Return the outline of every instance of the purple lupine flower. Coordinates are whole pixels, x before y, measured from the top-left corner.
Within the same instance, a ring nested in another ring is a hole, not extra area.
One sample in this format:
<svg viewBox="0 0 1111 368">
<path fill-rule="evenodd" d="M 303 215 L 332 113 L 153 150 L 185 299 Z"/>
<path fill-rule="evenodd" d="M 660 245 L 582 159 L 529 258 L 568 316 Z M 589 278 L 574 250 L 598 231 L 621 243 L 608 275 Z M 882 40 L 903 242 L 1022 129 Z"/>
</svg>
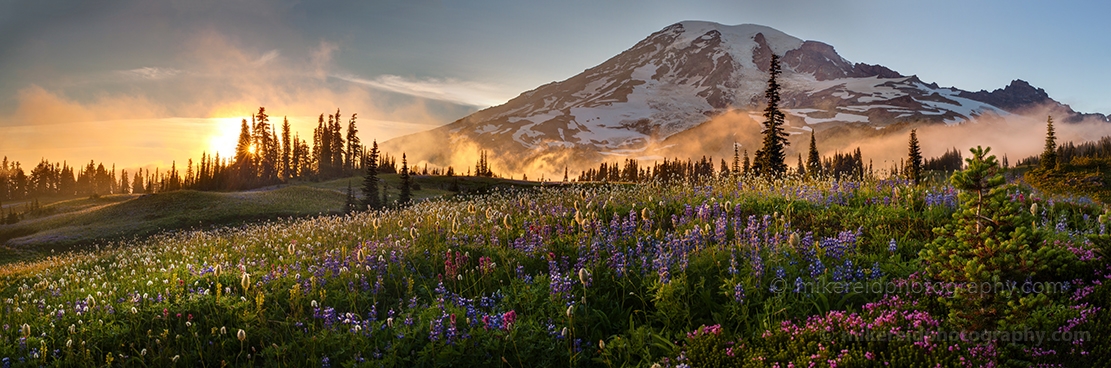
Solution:
<svg viewBox="0 0 1111 368">
<path fill-rule="evenodd" d="M 745 292 L 742 284 L 741 283 L 737 283 L 734 288 L 734 300 L 738 303 L 743 303 L 745 298 Z"/>
</svg>

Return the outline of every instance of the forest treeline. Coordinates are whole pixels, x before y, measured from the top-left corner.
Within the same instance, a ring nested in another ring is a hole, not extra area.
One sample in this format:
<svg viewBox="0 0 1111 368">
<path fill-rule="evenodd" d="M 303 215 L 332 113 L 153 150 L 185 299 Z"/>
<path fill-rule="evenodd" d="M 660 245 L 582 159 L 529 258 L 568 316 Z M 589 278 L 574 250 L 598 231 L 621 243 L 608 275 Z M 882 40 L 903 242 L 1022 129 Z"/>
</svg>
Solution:
<svg viewBox="0 0 1111 368">
<path fill-rule="evenodd" d="M 90 160 L 85 165 L 70 165 L 67 161 L 52 163 L 44 158 L 28 172 L 19 161 L 9 161 L 5 156 L 0 163 L 0 202 L 45 197 L 90 196 L 95 195 L 152 193 L 184 189 L 207 190 L 243 190 L 282 183 L 292 179 L 323 180 L 354 175 L 365 167 L 370 156 L 357 136 L 356 114 L 352 114 L 344 126 L 343 117 L 338 109 L 335 114 L 321 114 L 310 142 L 290 130 L 288 119 L 283 118 L 280 127 L 275 126 L 264 108 L 260 107 L 257 113 L 242 121 L 240 134 L 234 157 L 227 157 L 203 152 L 198 160 L 189 159 L 181 165 L 174 160 L 168 169 L 138 170 L 130 172 Z M 376 167 L 379 172 L 387 174 L 398 173 L 396 159 L 388 153 L 379 153 Z M 431 173 L 440 173 L 434 167 Z"/>
<path fill-rule="evenodd" d="M 1055 147 L 1056 154 L 1054 158 L 1060 163 L 1067 163 L 1079 158 L 1100 159 L 1111 159 L 1111 137 L 1103 137 L 1096 141 L 1086 142 L 1078 144 L 1071 142 L 1067 142 Z M 1019 166 L 1041 166 L 1043 155 L 1036 155 L 1025 158 L 1019 161 Z"/>
<path fill-rule="evenodd" d="M 683 181 L 697 181 L 715 177 L 744 176 L 756 175 L 746 151 L 743 155 L 735 155 L 731 164 L 722 158 L 716 165 L 713 158 L 704 156 L 699 160 L 673 158 L 655 162 L 650 167 L 635 159 L 627 159 L 622 162 L 602 163 L 596 168 L 581 171 L 575 181 L 612 182 Z M 817 165 L 806 162 L 800 157 L 797 164 L 788 168 L 787 174 L 810 176 L 828 176 L 857 180 L 877 175 L 871 161 L 866 162 L 858 148 L 850 152 L 838 152 L 817 161 Z M 964 162 L 961 153 L 955 149 L 951 149 L 940 156 L 926 159 L 922 165 L 922 170 L 950 172 L 961 169 Z M 888 168 L 888 172 L 897 177 L 908 166 L 904 163 Z"/>
</svg>

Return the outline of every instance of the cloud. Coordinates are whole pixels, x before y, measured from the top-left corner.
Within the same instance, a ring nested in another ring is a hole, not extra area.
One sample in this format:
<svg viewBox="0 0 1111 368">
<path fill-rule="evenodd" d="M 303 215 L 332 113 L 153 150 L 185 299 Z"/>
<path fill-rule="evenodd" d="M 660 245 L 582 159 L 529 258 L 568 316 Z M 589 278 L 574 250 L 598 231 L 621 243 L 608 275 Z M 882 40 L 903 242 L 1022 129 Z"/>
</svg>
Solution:
<svg viewBox="0 0 1111 368">
<path fill-rule="evenodd" d="M 17 98 L 18 106 L 15 113 L 3 120 L 10 126 L 47 126 L 63 123 L 161 117 L 168 115 L 165 108 L 141 95 L 120 95 L 102 96 L 89 103 L 81 103 L 67 98 L 38 86 L 32 85 L 20 91 Z"/>
<path fill-rule="evenodd" d="M 276 49 L 267 52 L 261 56 L 253 63 L 260 66 L 266 64 L 271 61 L 280 56 L 280 51 Z"/>
<path fill-rule="evenodd" d="M 36 162 L 41 158 L 57 161 L 103 160 L 124 167 L 156 165 L 167 166 L 175 159 L 179 164 L 190 158 L 197 159 L 203 151 L 212 152 L 216 141 L 229 134 L 221 122 L 232 121 L 235 126 L 231 134 L 237 134 L 239 118 L 247 118 L 261 106 L 266 107 L 273 123 L 280 124 L 283 117 L 288 116 L 295 132 L 310 142 L 319 114 L 334 114 L 340 107 L 345 124 L 357 112 L 360 139 L 379 141 L 441 125 L 473 111 L 470 107 L 398 94 L 361 84 L 343 82 L 326 76 L 335 73 L 332 55 L 341 49 L 340 45 L 325 41 L 298 50 L 254 49 L 216 31 L 199 32 L 182 46 L 172 65 L 149 66 L 106 73 L 113 78 L 102 85 L 82 86 L 86 90 L 75 90 L 64 87 L 31 85 L 19 89 L 13 111 L 0 117 L 0 154 L 25 163 Z"/>
<path fill-rule="evenodd" d="M 382 75 L 372 79 L 366 79 L 348 74 L 337 74 L 332 77 L 355 83 L 366 85 L 385 90 L 424 98 L 447 101 L 474 106 L 487 107 L 505 103 L 509 98 L 500 86 L 471 81 L 467 81 L 450 78 L 441 79 L 437 78 L 416 79 L 393 75 Z"/>
<path fill-rule="evenodd" d="M 174 68 L 160 67 L 142 67 L 140 68 L 116 71 L 116 73 L 132 78 L 148 80 L 160 80 L 176 76 L 182 73 L 182 71 Z"/>
</svg>

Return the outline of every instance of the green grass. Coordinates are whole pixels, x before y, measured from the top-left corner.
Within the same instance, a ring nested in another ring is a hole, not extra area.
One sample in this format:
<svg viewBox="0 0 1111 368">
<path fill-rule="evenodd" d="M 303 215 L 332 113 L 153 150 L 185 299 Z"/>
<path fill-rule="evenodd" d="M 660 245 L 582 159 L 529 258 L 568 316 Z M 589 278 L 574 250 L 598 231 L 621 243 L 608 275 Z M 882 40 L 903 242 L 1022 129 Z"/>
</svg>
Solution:
<svg viewBox="0 0 1111 368">
<path fill-rule="evenodd" d="M 42 209 L 14 225 L 0 225 L 0 264 L 33 259 L 55 252 L 106 241 L 147 236 L 161 232 L 237 225 L 255 221 L 340 213 L 344 206 L 346 191 L 349 184 L 358 201 L 362 199 L 362 176 L 319 182 L 301 181 L 242 192 L 201 192 L 188 190 L 145 195 L 116 195 L 71 199 L 49 198 L 40 200 Z M 493 178 L 465 177 L 413 176 L 417 189 L 413 191 L 414 200 L 426 200 L 432 198 L 487 193 L 497 189 L 535 187 L 540 183 Z M 394 174 L 379 176 L 385 182 L 389 202 L 396 201 L 399 194 L 400 178 Z"/>
<path fill-rule="evenodd" d="M 268 191 L 222 193 L 217 192 L 179 191 L 146 195 L 118 195 L 98 198 L 63 201 L 44 207 L 52 215 L 30 219 L 11 225 L 0 226 L 0 240 L 4 240 L 12 253 L 23 254 L 65 250 L 77 245 L 129 237 L 139 237 L 165 231 L 239 224 L 257 220 L 334 213 L 343 208 L 344 196 L 339 192 L 303 186 L 290 186 Z"/>
<path fill-rule="evenodd" d="M 1111 203 L 1111 158 L 1098 158 L 1078 157 L 1067 163 L 1061 163 L 1057 169 L 1049 172 L 1039 169 L 1032 169 L 1026 172 L 1024 176 L 1026 181 L 1032 185 L 1044 191 L 1059 195 L 1072 196 L 1082 196 L 1106 204 Z"/>
<path fill-rule="evenodd" d="M 414 199 L 422 199 L 463 194 L 486 194 L 498 189 L 521 188 L 529 188 L 541 186 L 541 183 L 526 181 L 495 178 L 464 176 L 422 176 L 416 175 L 411 177 L 416 186 L 413 195 Z M 362 175 L 353 177 L 321 182 L 306 182 L 294 183 L 311 187 L 337 191 L 345 193 L 349 184 L 357 198 L 363 198 L 361 191 L 363 180 Z M 393 174 L 379 175 L 379 179 L 386 183 L 387 193 L 390 201 L 396 200 L 399 193 L 400 183 L 399 175 Z M 557 185 L 561 183 L 550 183 L 546 185 Z"/>
</svg>

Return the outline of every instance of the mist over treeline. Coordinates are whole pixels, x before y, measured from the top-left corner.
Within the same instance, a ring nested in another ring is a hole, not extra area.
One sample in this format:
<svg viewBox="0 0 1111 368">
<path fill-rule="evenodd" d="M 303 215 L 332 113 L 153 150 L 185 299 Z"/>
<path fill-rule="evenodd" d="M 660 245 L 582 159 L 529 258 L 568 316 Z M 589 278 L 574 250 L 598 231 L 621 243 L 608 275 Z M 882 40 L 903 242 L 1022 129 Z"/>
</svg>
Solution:
<svg viewBox="0 0 1111 368">
<path fill-rule="evenodd" d="M 288 120 L 283 118 L 280 126 L 273 121 L 264 108 L 260 107 L 258 112 L 242 120 L 239 138 L 234 156 L 228 157 L 202 152 L 198 160 L 191 158 L 179 165 L 175 160 L 169 168 L 139 169 L 131 172 L 91 160 L 87 164 L 74 166 L 65 161 L 52 163 L 44 158 L 29 171 L 18 161 L 9 162 L 6 156 L 0 164 L 0 200 L 7 201 L 44 197 L 94 196 L 100 195 L 153 193 L 185 189 L 218 191 L 231 190 L 245 190 L 283 183 L 294 179 L 318 181 L 354 175 L 366 167 L 376 143 L 372 141 L 369 147 L 358 139 L 357 115 L 353 114 L 346 119 L 339 109 L 333 114 L 321 114 L 311 138 L 303 138 L 297 133 L 291 131 Z M 389 174 L 398 172 L 396 158 L 389 153 L 379 152 L 376 156 L 378 173 Z M 432 168 L 430 173 L 439 174 L 441 169 Z"/>
<path fill-rule="evenodd" d="M 362 175 L 378 142 L 364 143 L 358 138 L 357 114 L 345 115 L 339 110 L 318 116 L 318 124 L 309 137 L 290 130 L 288 120 L 272 118 L 263 107 L 242 121 L 235 156 L 227 157 L 203 151 L 198 159 L 190 158 L 180 164 L 175 161 L 167 168 L 118 170 L 114 164 L 92 161 L 85 163 L 51 162 L 45 158 L 32 167 L 4 158 L 0 165 L 0 201 L 17 201 L 35 198 L 153 193 L 184 189 L 216 191 L 245 190 L 301 180 L 315 181 Z M 459 165 L 438 165 L 437 160 L 410 154 L 414 175 L 459 175 L 573 181 L 635 181 L 688 179 L 747 174 L 751 146 L 756 147 L 761 127 L 748 113 L 735 112 L 720 115 L 699 126 L 651 145 L 634 156 L 619 158 L 569 152 L 551 152 L 517 163 L 518 157 L 504 152 L 483 150 L 477 144 L 462 142 L 446 147 L 469 161 L 452 160 Z M 787 163 L 793 173 L 808 175 L 818 174 L 849 178 L 898 176 L 905 167 L 907 133 L 914 128 L 921 139 L 925 170 L 951 171 L 963 167 L 963 150 L 974 145 L 999 147 L 1004 165 L 1009 166 L 1007 152 L 1022 153 L 1019 165 L 1037 165 L 1045 123 L 1021 116 L 988 116 L 953 126 L 899 123 L 879 128 L 864 125 L 812 126 L 809 134 L 795 132 L 789 137 L 786 149 Z M 1068 161 L 1076 157 L 1111 157 L 1111 126 L 1105 123 L 1083 121 L 1058 125 L 1059 160 Z M 377 172 L 385 174 L 400 173 L 395 156 L 381 150 L 375 155 Z M 816 135 L 817 162 L 810 159 L 806 139 Z M 1086 140 L 1091 136 L 1105 136 L 1095 143 Z"/>
</svg>

